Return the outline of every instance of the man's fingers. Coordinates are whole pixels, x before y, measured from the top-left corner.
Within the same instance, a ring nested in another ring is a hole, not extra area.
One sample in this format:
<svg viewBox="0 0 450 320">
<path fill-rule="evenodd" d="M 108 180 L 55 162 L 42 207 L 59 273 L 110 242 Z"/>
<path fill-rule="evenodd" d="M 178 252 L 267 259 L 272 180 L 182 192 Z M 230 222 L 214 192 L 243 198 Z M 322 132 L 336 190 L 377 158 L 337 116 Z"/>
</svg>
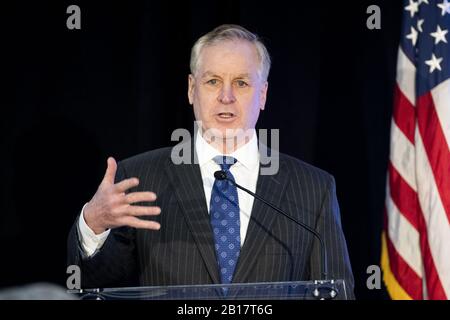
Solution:
<svg viewBox="0 0 450 320">
<path fill-rule="evenodd" d="M 118 192 L 124 192 L 131 188 L 136 186 L 139 185 L 139 180 L 136 178 L 129 178 L 131 179 L 126 179 L 120 182 L 115 185 L 117 189 Z"/>
<path fill-rule="evenodd" d="M 126 217 L 128 218 L 124 219 L 124 224 L 128 226 L 140 229 L 159 230 L 161 226 L 160 225 L 159 223 L 154 221 L 144 220 L 134 217 Z"/>
<path fill-rule="evenodd" d="M 152 192 L 132 192 L 134 193 L 130 193 L 125 196 L 126 200 L 125 201 L 130 204 L 138 202 L 151 202 L 156 200 L 156 194 Z"/>
<path fill-rule="evenodd" d="M 161 213 L 161 211 L 160 207 L 154 206 L 134 206 L 132 205 L 127 207 L 126 212 L 128 215 L 137 216 L 152 216 L 157 215 Z"/>
<path fill-rule="evenodd" d="M 117 164 L 114 158 L 113 157 L 109 157 L 107 160 L 107 167 L 106 172 L 102 181 L 110 184 L 114 184 L 115 177 L 117 169 Z"/>
</svg>

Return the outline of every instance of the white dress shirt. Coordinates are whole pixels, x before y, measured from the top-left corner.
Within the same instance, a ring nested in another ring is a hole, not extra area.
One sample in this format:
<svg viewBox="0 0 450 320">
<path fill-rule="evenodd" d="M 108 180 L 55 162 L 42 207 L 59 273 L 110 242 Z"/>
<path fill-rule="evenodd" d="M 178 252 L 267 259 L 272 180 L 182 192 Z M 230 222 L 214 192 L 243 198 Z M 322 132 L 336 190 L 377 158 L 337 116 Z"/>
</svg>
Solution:
<svg viewBox="0 0 450 320">
<path fill-rule="evenodd" d="M 238 161 L 231 166 L 230 170 L 235 179 L 236 183 L 255 193 L 259 170 L 259 155 L 256 132 L 254 129 L 249 142 L 245 144 L 232 153 L 226 155 L 234 158 Z M 214 162 L 213 158 L 223 154 L 209 144 L 198 131 L 196 137 L 196 141 L 195 146 L 202 178 L 206 202 L 209 214 L 210 206 L 210 200 L 212 189 L 214 182 L 214 172 L 220 170 L 220 166 Z M 100 249 L 106 240 L 111 230 L 109 230 L 97 235 L 93 231 L 86 223 L 84 219 L 84 207 L 83 207 L 78 224 L 78 228 L 82 247 L 87 256 L 91 256 L 95 252 Z M 252 196 L 237 188 L 240 211 L 240 234 L 241 248 L 244 243 L 247 231 L 254 200 Z"/>
</svg>

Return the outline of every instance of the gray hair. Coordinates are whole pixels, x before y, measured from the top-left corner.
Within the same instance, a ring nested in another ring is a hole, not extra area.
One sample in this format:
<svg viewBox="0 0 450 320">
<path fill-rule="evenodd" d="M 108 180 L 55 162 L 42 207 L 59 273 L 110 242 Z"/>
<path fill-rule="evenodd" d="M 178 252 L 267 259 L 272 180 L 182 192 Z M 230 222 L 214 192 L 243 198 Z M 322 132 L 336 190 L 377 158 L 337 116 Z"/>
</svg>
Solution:
<svg viewBox="0 0 450 320">
<path fill-rule="evenodd" d="M 214 45 L 222 41 L 239 40 L 244 40 L 254 44 L 257 50 L 260 62 L 260 67 L 258 71 L 258 74 L 261 80 L 266 81 L 269 74 L 271 63 L 271 59 L 267 49 L 260 39 L 257 35 L 238 25 L 230 24 L 225 24 L 218 27 L 199 38 L 195 43 L 191 50 L 190 67 L 191 73 L 195 75 L 198 65 L 201 52 L 204 47 Z"/>
</svg>

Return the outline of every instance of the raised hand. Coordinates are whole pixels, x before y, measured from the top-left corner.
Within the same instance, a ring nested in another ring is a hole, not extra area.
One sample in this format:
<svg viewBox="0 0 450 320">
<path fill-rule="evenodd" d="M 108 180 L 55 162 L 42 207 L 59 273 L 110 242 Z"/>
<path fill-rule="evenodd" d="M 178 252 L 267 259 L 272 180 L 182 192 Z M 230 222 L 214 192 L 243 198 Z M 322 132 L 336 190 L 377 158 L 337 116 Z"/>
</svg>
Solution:
<svg viewBox="0 0 450 320">
<path fill-rule="evenodd" d="M 117 164 L 113 157 L 109 157 L 107 161 L 107 169 L 103 179 L 98 188 L 94 196 L 84 208 L 84 218 L 88 226 L 97 234 L 116 227 L 127 226 L 145 229 L 156 230 L 160 230 L 160 224 L 154 221 L 139 219 L 140 216 L 152 216 L 160 214 L 161 210 L 158 206 L 142 206 L 132 205 L 133 203 L 142 202 L 149 202 L 157 200 L 155 192 L 135 192 L 126 194 L 126 191 L 139 185 L 139 180 L 135 178 L 126 179 L 116 184 L 114 182 L 117 169 Z"/>
</svg>

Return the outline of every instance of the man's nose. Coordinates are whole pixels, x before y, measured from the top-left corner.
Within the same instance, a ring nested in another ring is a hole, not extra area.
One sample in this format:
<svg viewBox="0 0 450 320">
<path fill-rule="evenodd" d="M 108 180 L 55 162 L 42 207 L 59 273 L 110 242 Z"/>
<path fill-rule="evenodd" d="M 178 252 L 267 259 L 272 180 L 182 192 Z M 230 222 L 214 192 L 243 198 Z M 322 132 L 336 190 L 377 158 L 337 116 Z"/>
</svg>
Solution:
<svg viewBox="0 0 450 320">
<path fill-rule="evenodd" d="M 218 100 L 223 104 L 231 104 L 235 102 L 236 100 L 235 96 L 234 95 L 233 89 L 231 85 L 227 85 L 225 84 L 222 88 L 218 97 Z"/>
</svg>

